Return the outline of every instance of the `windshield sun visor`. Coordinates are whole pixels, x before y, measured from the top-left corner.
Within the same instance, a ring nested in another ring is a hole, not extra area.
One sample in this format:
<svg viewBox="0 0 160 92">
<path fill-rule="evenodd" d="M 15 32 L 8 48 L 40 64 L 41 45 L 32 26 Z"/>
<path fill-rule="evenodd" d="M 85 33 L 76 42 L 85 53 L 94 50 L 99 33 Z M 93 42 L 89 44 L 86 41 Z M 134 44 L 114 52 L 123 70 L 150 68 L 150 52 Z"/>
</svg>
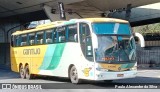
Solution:
<svg viewBox="0 0 160 92">
<path fill-rule="evenodd" d="M 94 23 L 92 24 L 93 28 L 93 29 L 95 33 L 96 34 L 101 34 L 99 35 L 107 34 L 111 34 L 115 35 L 116 34 L 127 35 L 131 35 L 131 30 L 129 24 L 115 23 Z"/>
</svg>

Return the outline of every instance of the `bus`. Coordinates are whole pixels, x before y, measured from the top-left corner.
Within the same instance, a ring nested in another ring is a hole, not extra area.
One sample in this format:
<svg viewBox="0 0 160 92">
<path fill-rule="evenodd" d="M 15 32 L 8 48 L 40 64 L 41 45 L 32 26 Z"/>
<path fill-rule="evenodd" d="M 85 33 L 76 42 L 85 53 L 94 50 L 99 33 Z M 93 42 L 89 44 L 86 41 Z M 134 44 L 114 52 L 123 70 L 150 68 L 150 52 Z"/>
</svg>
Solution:
<svg viewBox="0 0 160 92">
<path fill-rule="evenodd" d="M 11 69 L 15 72 L 19 72 L 21 78 L 25 79 L 32 79 L 36 75 L 40 75 L 61 77 L 70 78 L 71 82 L 76 84 L 81 82 L 82 80 L 86 80 L 101 81 L 110 82 L 117 79 L 134 78 L 137 73 L 136 48 L 134 37 L 134 35 L 131 29 L 129 22 L 124 20 L 111 18 L 85 18 L 83 19 L 72 19 L 68 21 L 58 21 L 47 24 L 40 25 L 35 28 L 26 30 L 18 31 L 12 33 L 11 38 L 11 53 L 10 51 L 11 59 Z"/>
</svg>

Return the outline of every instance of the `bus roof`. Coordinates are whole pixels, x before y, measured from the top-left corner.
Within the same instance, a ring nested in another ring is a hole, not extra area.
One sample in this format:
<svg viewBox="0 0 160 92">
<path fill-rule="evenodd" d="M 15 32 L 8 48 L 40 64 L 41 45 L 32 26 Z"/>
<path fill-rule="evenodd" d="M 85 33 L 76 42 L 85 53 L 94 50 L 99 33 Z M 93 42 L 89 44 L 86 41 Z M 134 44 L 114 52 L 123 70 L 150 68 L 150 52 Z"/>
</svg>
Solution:
<svg viewBox="0 0 160 92">
<path fill-rule="evenodd" d="M 46 24 L 40 25 L 33 29 L 30 29 L 21 31 L 17 31 L 12 34 L 12 35 L 16 35 L 28 33 L 34 32 L 47 29 L 53 28 L 59 25 L 66 25 L 73 24 L 79 21 L 79 22 L 82 21 L 87 21 L 92 23 L 93 22 L 109 22 L 124 23 L 130 23 L 128 21 L 119 19 L 111 18 L 85 18 L 81 19 L 72 19 L 68 21 L 57 21 Z"/>
<path fill-rule="evenodd" d="M 19 31 L 14 32 L 12 35 L 16 35 L 28 33 L 34 32 L 38 31 L 52 28 L 58 25 L 63 23 L 64 22 L 66 21 L 56 21 L 54 22 L 53 22 L 41 25 L 37 26 L 36 28 L 30 29 Z"/>
<path fill-rule="evenodd" d="M 124 23 L 130 23 L 128 21 L 120 19 L 112 18 L 85 18 L 85 20 L 87 20 L 91 22 L 111 22 Z"/>
</svg>

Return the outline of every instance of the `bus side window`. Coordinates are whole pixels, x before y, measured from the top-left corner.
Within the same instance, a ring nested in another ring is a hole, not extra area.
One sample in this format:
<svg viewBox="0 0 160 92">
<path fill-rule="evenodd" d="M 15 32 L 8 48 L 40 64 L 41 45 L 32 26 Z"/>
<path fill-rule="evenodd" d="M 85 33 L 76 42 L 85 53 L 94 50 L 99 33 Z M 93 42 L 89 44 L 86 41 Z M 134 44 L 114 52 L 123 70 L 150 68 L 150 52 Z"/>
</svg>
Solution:
<svg viewBox="0 0 160 92">
<path fill-rule="evenodd" d="M 65 30 L 67 28 L 63 27 L 59 27 L 61 28 L 57 28 L 57 41 L 60 43 L 62 43 L 66 41 Z"/>
<path fill-rule="evenodd" d="M 30 33 L 29 36 L 29 45 L 34 45 L 35 43 L 35 33 Z"/>
<path fill-rule="evenodd" d="M 57 41 L 57 36 L 58 38 L 57 33 L 56 31 L 53 31 L 53 37 L 52 35 L 53 39 L 53 42 L 56 43 Z M 55 28 L 54 30 L 56 30 Z"/>
<path fill-rule="evenodd" d="M 54 43 L 53 42 L 53 37 L 52 39 L 53 34 L 53 30 L 49 30 L 47 31 L 46 32 L 46 44 Z"/>
<path fill-rule="evenodd" d="M 67 32 L 66 36 L 67 35 L 66 37 L 68 38 L 67 41 L 70 42 L 78 42 L 77 33 L 77 24 L 73 24 L 75 25 L 69 25 L 67 29 L 68 29 Z"/>
<path fill-rule="evenodd" d="M 26 46 L 27 44 L 27 35 L 25 34 L 23 35 L 21 35 L 21 46 Z"/>
<path fill-rule="evenodd" d="M 21 38 L 20 36 L 16 36 L 16 46 L 20 46 Z"/>
<path fill-rule="evenodd" d="M 36 44 L 44 44 L 43 40 L 44 36 L 44 32 L 42 31 L 38 32 L 37 31 L 35 38 L 36 36 Z"/>
</svg>

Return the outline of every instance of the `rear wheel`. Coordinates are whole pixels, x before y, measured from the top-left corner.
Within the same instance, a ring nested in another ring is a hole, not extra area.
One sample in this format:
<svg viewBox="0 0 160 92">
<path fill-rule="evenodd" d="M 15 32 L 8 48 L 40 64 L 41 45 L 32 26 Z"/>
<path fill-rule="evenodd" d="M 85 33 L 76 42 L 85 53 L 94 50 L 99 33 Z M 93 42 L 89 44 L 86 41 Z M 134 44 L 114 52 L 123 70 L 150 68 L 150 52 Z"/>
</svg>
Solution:
<svg viewBox="0 0 160 92">
<path fill-rule="evenodd" d="M 19 68 L 19 73 L 21 78 L 23 79 L 27 78 L 25 76 L 25 72 L 23 68 L 23 66 L 22 64 Z"/>
<path fill-rule="evenodd" d="M 25 68 L 25 73 L 26 79 L 32 79 L 33 77 L 33 76 L 30 72 L 28 64 Z"/>
<path fill-rule="evenodd" d="M 78 73 L 76 68 L 74 67 L 76 66 L 72 66 L 70 70 L 70 74 L 69 72 L 70 76 L 70 79 L 72 83 L 77 84 L 81 82 L 81 81 L 78 77 Z"/>
</svg>

